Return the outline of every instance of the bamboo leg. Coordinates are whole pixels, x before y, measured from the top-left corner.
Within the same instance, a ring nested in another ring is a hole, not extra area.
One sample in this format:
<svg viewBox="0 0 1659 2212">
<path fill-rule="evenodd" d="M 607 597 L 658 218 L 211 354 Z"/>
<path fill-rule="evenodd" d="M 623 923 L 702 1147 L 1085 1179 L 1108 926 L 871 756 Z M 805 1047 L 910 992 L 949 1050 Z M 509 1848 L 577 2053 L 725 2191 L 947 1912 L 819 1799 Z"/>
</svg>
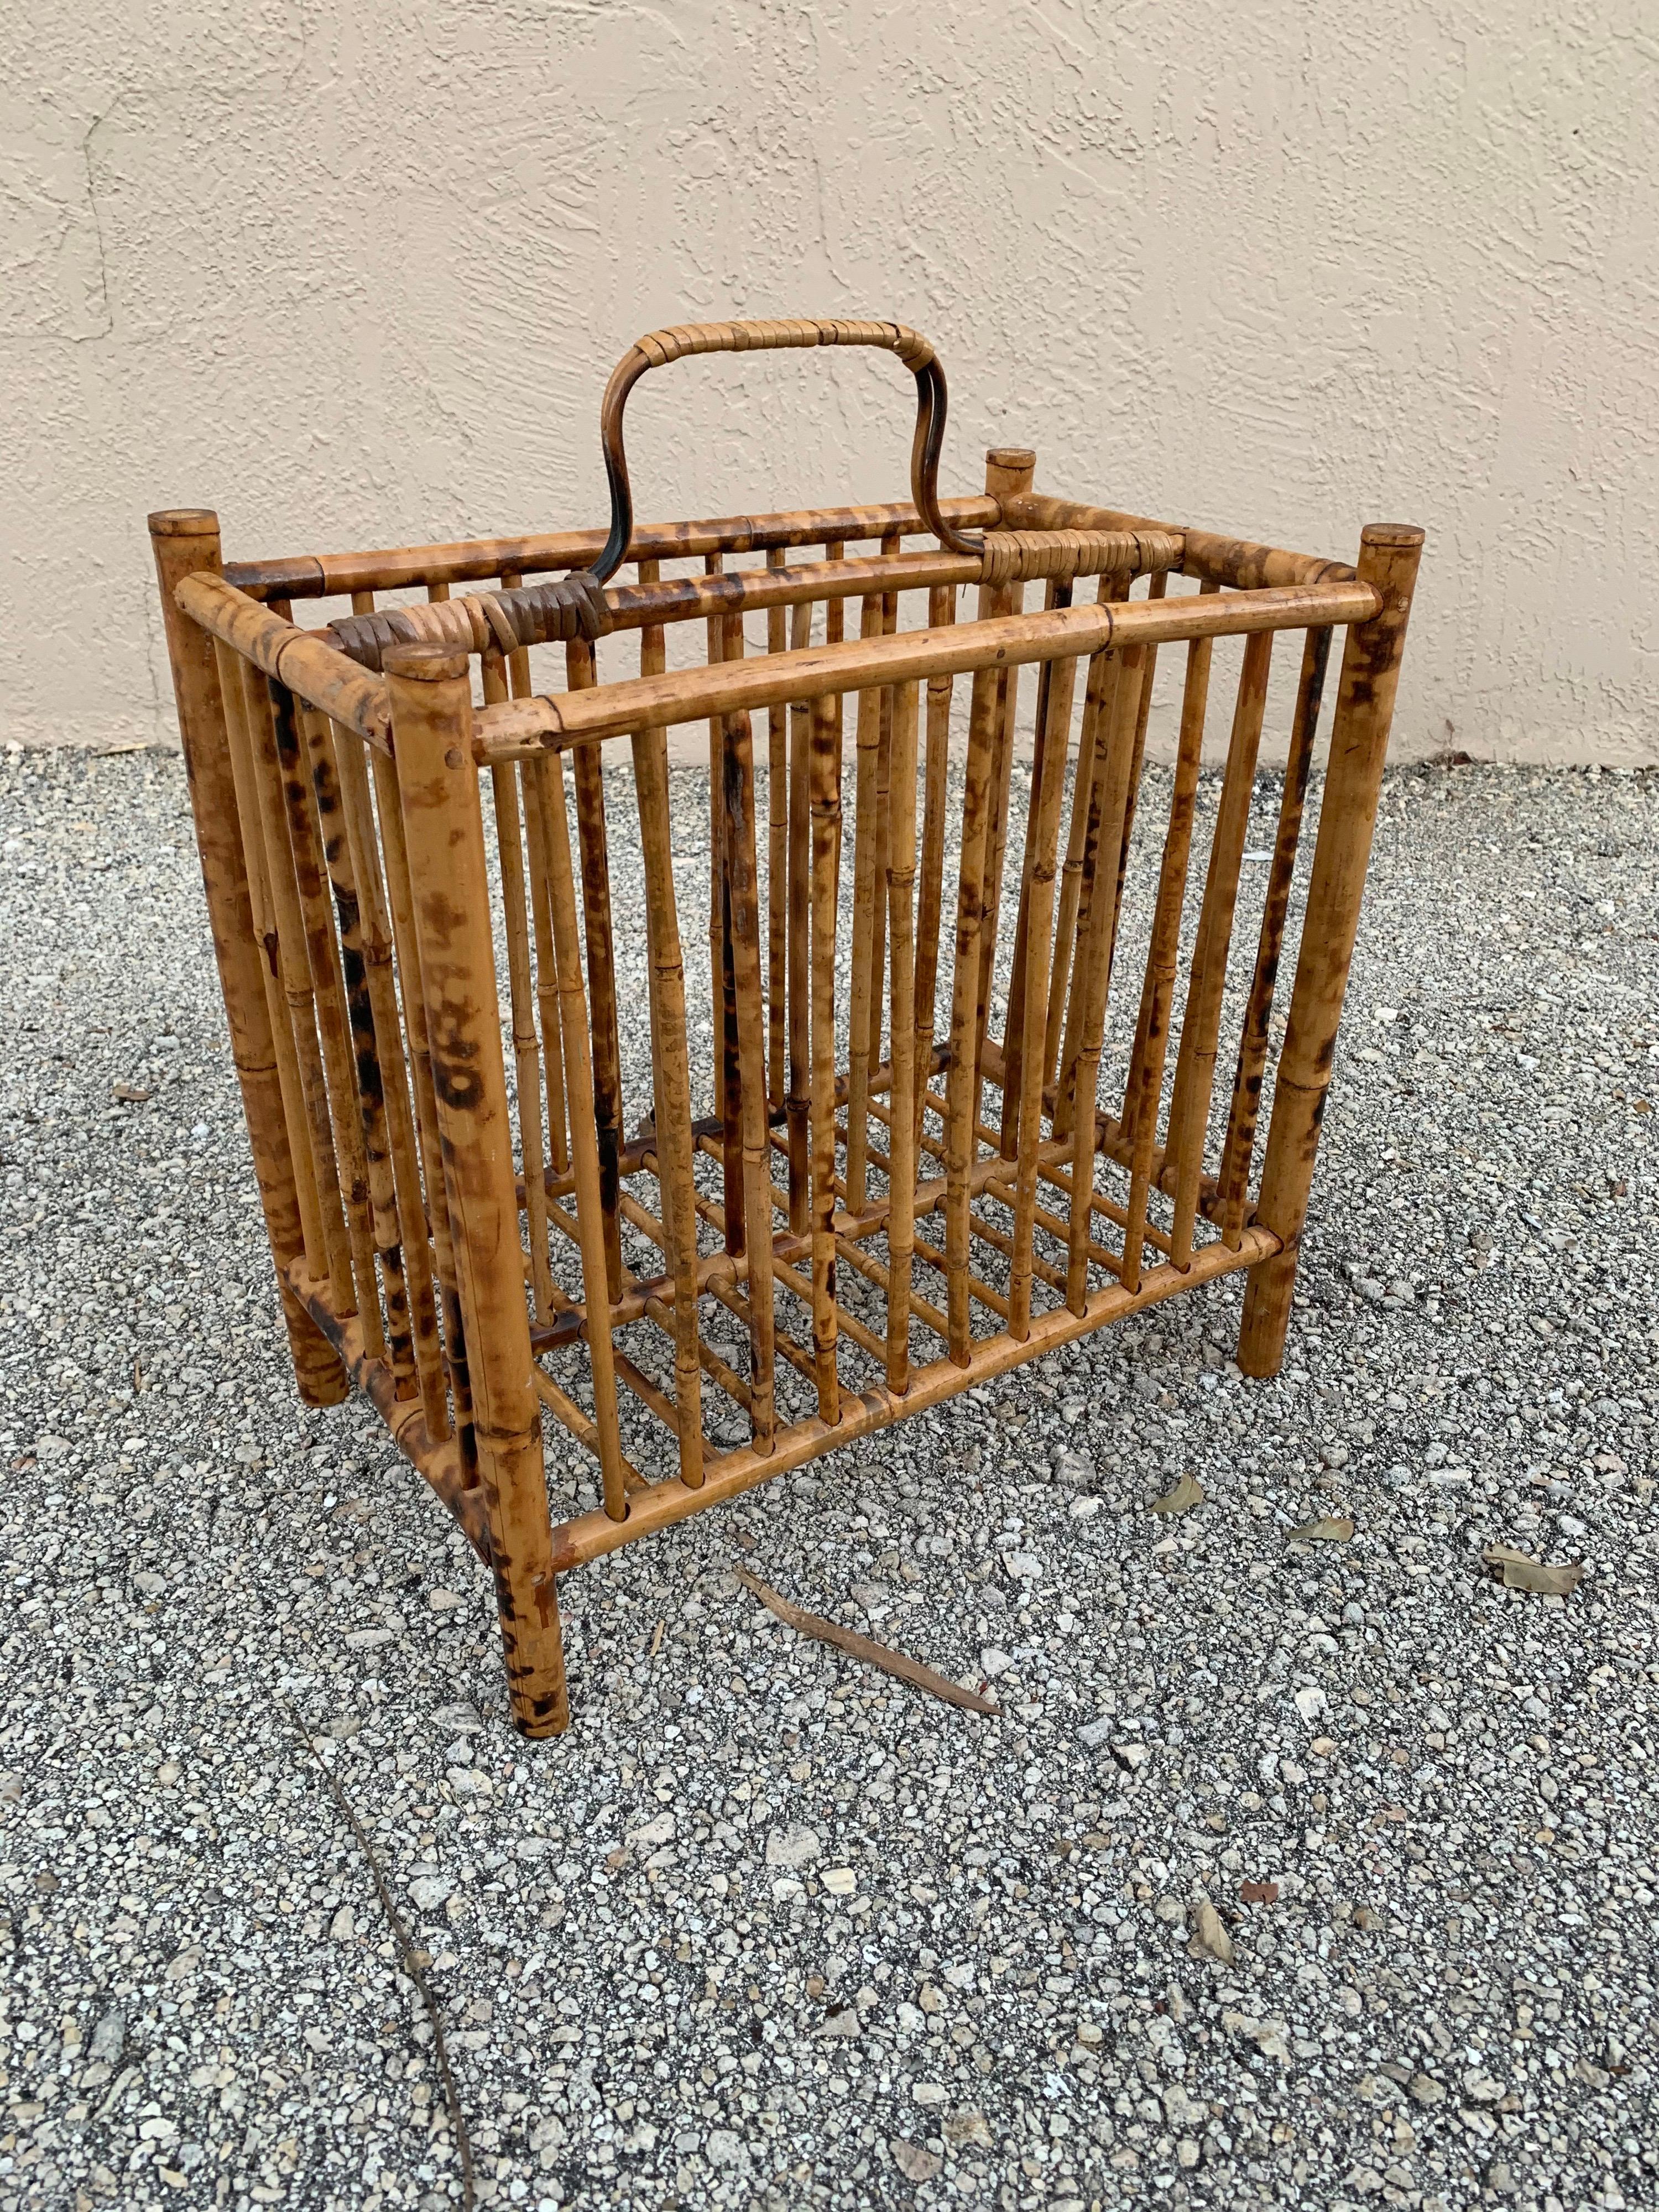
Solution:
<svg viewBox="0 0 1659 2212">
<path fill-rule="evenodd" d="M 444 1163 L 471 1351 L 476 1430 L 507 1672 L 516 1726 L 532 1737 L 560 1732 L 569 1721 L 550 1547 L 540 1422 L 523 1287 L 511 1129 L 501 1036 L 477 771 L 471 758 L 468 658 L 441 648 L 403 646 L 386 656 L 397 766 L 429 1018 Z"/>
<path fill-rule="evenodd" d="M 743 1176 L 749 1263 L 747 1312 L 750 1337 L 750 1420 L 755 1447 L 763 1452 L 771 1448 L 775 1433 L 775 1344 L 772 1250 L 773 1193 L 770 1177 L 752 742 L 748 715 L 736 714 L 726 718 L 723 791 L 727 884 L 726 935 L 735 994 Z"/>
<path fill-rule="evenodd" d="M 422 1194 L 409 1078 L 392 969 L 392 936 L 380 869 L 364 744 L 356 732 L 333 725 L 333 754 L 355 882 L 360 902 L 368 977 L 389 1127 L 396 1200 L 408 1285 L 416 1363 L 425 1426 L 434 1442 L 442 1442 L 450 1433 L 447 1399 L 434 1290 L 432 1248 Z"/>
<path fill-rule="evenodd" d="M 1172 1257 L 1177 1267 L 1189 1265 L 1212 1091 L 1222 1001 L 1268 682 L 1273 633 L 1253 634 L 1246 641 L 1228 752 L 1194 953 L 1170 1104 L 1167 1152 L 1176 1164 Z"/>
<path fill-rule="evenodd" d="M 1035 1219 L 1042 1111 L 1043 1039 L 1047 1019 L 1048 981 L 1055 890 L 1056 853 L 1077 661 L 1071 656 L 1046 665 L 1042 683 L 1030 804 L 1032 828 L 1023 896 L 1024 940 L 1019 963 L 1019 1012 L 1024 1031 L 1017 1073 L 1004 1066 L 1005 1130 L 1008 1098 L 1014 1097 L 1018 1156 L 1008 1314 L 1009 1332 L 1022 1341 L 1030 1333 Z M 1013 1039 L 1014 1002 L 1011 995 L 1009 1036 Z"/>
<path fill-rule="evenodd" d="M 915 1104 L 916 1045 L 914 900 L 916 854 L 917 686 L 910 683 L 896 688 L 891 749 L 892 802 L 886 875 L 891 945 L 891 1091 L 889 1181 L 886 1378 L 889 1389 L 901 1395 L 908 1389 L 917 1116 Z"/>
<path fill-rule="evenodd" d="M 623 1109 L 602 748 L 591 744 L 576 749 L 574 767 L 592 1040 L 592 1079 L 608 1277 L 613 1300 L 620 1292 L 622 1266 L 617 1199 Z M 591 688 L 597 680 L 592 646 L 574 640 L 566 647 L 570 689 Z"/>
<path fill-rule="evenodd" d="M 626 1516 L 625 1480 L 617 1425 L 617 1405 L 609 1316 L 609 1261 L 597 1127 L 597 1108 L 592 1070 L 586 1004 L 581 970 L 564 787 L 557 760 L 542 757 L 533 763 L 540 791 L 540 813 L 546 832 L 545 868 L 552 907 L 565 1059 L 569 1084 L 570 1131 L 584 1298 L 592 1316 L 587 1332 L 605 1511 L 617 1520 Z"/>
<path fill-rule="evenodd" d="M 1282 1250 L 1249 1270 L 1237 1358 L 1243 1371 L 1261 1377 L 1276 1373 L 1281 1363 L 1332 1062 L 1356 935 L 1408 615 L 1423 541 L 1421 531 L 1402 526 L 1370 526 L 1363 533 L 1357 576 L 1379 591 L 1383 606 L 1372 621 L 1350 629 L 1344 655 L 1317 837 L 1286 1036 L 1280 1056 L 1256 1220 L 1281 1241 Z"/>
<path fill-rule="evenodd" d="M 841 811 L 839 765 L 842 736 L 841 698 L 832 693 L 813 702 L 811 714 L 811 794 L 812 869 L 811 887 L 811 1127 L 813 1341 L 819 1419 L 831 1427 L 841 1419 L 836 1358 L 836 1255 L 835 970 Z"/>
<path fill-rule="evenodd" d="M 343 1364 L 287 1282 L 283 1270 L 305 1246 L 296 1159 L 289 1136 L 297 1101 L 286 1098 L 278 1042 L 251 904 L 246 842 L 258 839 L 258 821 L 241 809 L 231 757 L 220 665 L 213 641 L 177 607 L 173 592 L 186 574 L 221 569 L 217 516 L 201 509 L 152 514 L 149 526 L 204 884 L 231 1046 L 298 1388 L 304 1403 L 319 1407 L 342 1402 L 350 1389 Z"/>
<path fill-rule="evenodd" d="M 1251 988 L 1243 1021 L 1217 1195 L 1218 1216 L 1228 1249 L 1237 1250 L 1242 1237 L 1277 972 L 1289 903 L 1316 732 L 1326 677 L 1332 632 L 1328 629 L 1307 632 L 1283 784 L 1280 810 Z"/>
<path fill-rule="evenodd" d="M 416 1121 L 442 1315 L 444 1349 L 456 1435 L 471 1486 L 478 1478 L 465 1325 L 462 1313 L 448 1198 L 444 1179 L 430 1036 L 410 876 L 395 765 L 388 756 L 376 750 L 372 763 L 416 1109 Z"/>
<path fill-rule="evenodd" d="M 398 1400 L 415 1395 L 415 1364 L 402 1237 L 393 1176 L 384 1074 L 369 986 L 369 959 L 362 911 L 343 816 L 338 776 L 327 717 L 314 708 L 301 707 L 298 718 L 310 768 L 313 799 L 324 860 L 335 904 L 339 960 L 355 1071 L 374 1241 L 385 1293 L 386 1349 Z"/>
<path fill-rule="evenodd" d="M 915 1066 L 923 1073 L 916 1085 L 915 1127 L 919 1138 L 925 1110 L 926 1080 L 934 1036 L 948 779 L 949 741 L 953 679 L 948 676 L 929 679 L 927 686 L 921 873 L 917 931 L 915 1022 Z M 955 587 L 940 586 L 929 592 L 929 628 L 936 629 L 955 623 Z"/>
<path fill-rule="evenodd" d="M 662 1243 L 675 1286 L 672 1326 L 676 1366 L 675 1408 L 681 1480 L 695 1488 L 703 1479 L 696 1196 L 693 1170 L 691 1095 L 687 1048 L 684 981 L 672 868 L 666 732 L 657 727 L 638 732 L 633 741 L 645 877 L 648 951 L 653 991 L 651 1010 L 656 1112 L 656 1154 L 663 1211 Z"/>
<path fill-rule="evenodd" d="M 1125 1094 L 1122 1127 L 1133 1155 L 1119 1278 L 1127 1289 L 1139 1288 L 1148 1197 L 1168 1035 L 1169 1012 L 1175 980 L 1205 724 L 1212 647 L 1209 638 L 1189 642 L 1174 785 L 1142 1000 Z"/>
</svg>

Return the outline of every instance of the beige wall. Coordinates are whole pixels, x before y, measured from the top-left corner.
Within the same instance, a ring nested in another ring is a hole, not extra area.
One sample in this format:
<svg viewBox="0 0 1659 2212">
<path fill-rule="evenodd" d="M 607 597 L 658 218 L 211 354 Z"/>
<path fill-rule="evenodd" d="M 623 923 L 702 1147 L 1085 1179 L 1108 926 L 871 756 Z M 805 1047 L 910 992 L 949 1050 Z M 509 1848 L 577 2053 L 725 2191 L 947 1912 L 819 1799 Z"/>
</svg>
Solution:
<svg viewBox="0 0 1659 2212">
<path fill-rule="evenodd" d="M 1431 534 L 1398 729 L 1402 751 L 1516 758 L 1659 760 L 1659 669 L 1650 607 L 1659 519 L 1659 369 L 1652 251 L 1659 232 L 1659 20 L 1646 0 L 1411 0 L 1383 10 L 1145 0 L 449 0 L 447 4 L 7 0 L 0 112 L 0 473 L 7 573 L 0 643 L 0 738 L 113 739 L 166 726 L 166 676 L 142 519 L 152 505 L 216 505 L 233 553 L 301 551 L 602 520 L 595 404 L 611 362 L 637 332 L 663 320 L 804 311 L 896 315 L 934 337 L 953 380 L 945 489 L 973 489 L 988 441 L 1034 443 L 1041 484 L 1315 550 L 1346 553 L 1364 519 L 1419 520 Z M 637 396 L 633 452 L 643 517 L 893 495 L 904 483 L 908 381 L 885 359 L 792 356 L 665 371 Z"/>
</svg>

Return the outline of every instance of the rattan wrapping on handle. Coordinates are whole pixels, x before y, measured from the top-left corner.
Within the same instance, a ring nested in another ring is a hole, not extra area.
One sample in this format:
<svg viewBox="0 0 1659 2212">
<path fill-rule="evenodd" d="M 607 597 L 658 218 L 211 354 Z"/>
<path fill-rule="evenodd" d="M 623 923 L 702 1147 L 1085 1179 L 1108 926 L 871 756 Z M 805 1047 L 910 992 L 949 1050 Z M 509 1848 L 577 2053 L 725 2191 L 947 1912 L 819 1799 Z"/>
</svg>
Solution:
<svg viewBox="0 0 1659 2212">
<path fill-rule="evenodd" d="M 328 625 L 341 651 L 363 665 L 379 671 L 386 651 L 401 643 L 436 643 L 470 652 L 507 654 L 531 645 L 597 639 L 609 627 L 604 592 L 592 570 L 578 570 L 565 577 L 501 592 L 482 593 L 340 617 Z"/>
<path fill-rule="evenodd" d="M 839 345 L 870 346 L 893 351 L 915 374 L 921 372 L 937 359 L 931 343 L 919 333 L 899 323 L 864 319 L 787 318 L 739 322 L 724 322 L 669 327 L 648 333 L 636 342 L 635 350 L 646 356 L 650 366 L 661 366 L 691 355 Z"/>
<path fill-rule="evenodd" d="M 1035 580 L 1070 581 L 1079 574 L 1145 574 L 1180 567 L 1183 544 L 1178 535 L 1164 532 L 1055 530 L 984 532 L 980 544 L 983 557 L 981 581 L 988 586 Z"/>
</svg>

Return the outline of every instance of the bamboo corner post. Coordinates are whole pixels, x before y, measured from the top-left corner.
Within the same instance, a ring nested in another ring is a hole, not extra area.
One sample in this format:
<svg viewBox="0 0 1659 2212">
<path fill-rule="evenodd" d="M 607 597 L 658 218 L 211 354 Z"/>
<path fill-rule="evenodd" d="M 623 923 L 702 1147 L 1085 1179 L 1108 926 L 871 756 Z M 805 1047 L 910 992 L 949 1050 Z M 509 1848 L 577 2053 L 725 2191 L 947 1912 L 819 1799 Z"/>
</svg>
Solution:
<svg viewBox="0 0 1659 2212">
<path fill-rule="evenodd" d="M 231 1046 L 297 1382 L 303 1402 L 319 1408 L 343 1401 L 350 1383 L 338 1353 L 307 1310 L 283 1271 L 301 1249 L 301 1218 L 264 976 L 264 953 L 253 931 L 243 841 L 213 637 L 185 616 L 174 595 L 185 575 L 222 573 L 221 534 L 217 514 L 200 508 L 154 512 L 148 517 L 204 892 Z"/>
<path fill-rule="evenodd" d="M 1242 1371 L 1261 1378 L 1273 1376 L 1281 1365 L 1340 1024 L 1355 944 L 1407 629 L 1425 536 L 1416 526 L 1372 524 L 1363 531 L 1356 576 L 1376 591 L 1382 605 L 1372 620 L 1350 628 L 1344 653 L 1319 826 L 1288 1024 L 1279 1061 L 1256 1218 L 1273 1231 L 1281 1249 L 1249 1276 L 1237 1354 Z"/>
<path fill-rule="evenodd" d="M 940 495 L 946 383 L 929 341 L 892 321 L 794 318 L 653 331 L 617 363 L 599 411 L 611 513 L 600 527 L 225 564 L 213 514 L 179 509 L 150 523 L 216 957 L 300 1395 L 318 1407 L 358 1391 L 492 1572 L 513 1719 L 532 1738 L 568 1725 L 557 1577 L 1151 1307 L 1245 1277 L 1240 1365 L 1268 1375 L 1283 1357 L 1421 535 L 1367 528 L 1357 567 L 1035 489 L 1030 448 L 994 447 L 971 496 Z M 643 375 L 738 352 L 865 348 L 913 379 L 916 409 L 904 496 L 668 522 L 637 521 L 624 442 L 628 395 Z M 1242 868 L 1257 750 L 1276 708 L 1267 678 L 1279 631 L 1294 631 L 1302 664 L 1270 871 Z M 1200 790 L 1215 640 L 1244 647 L 1218 804 Z M 1309 777 L 1329 652 L 1346 630 L 1327 776 Z M 1174 777 L 1146 766 L 1154 712 L 1180 728 Z M 704 731 L 708 769 L 669 772 L 671 735 Z M 1284 1046 L 1273 1016 L 1280 963 L 1295 969 Z M 580 1499 L 556 1523 L 550 1468 Z"/>
<path fill-rule="evenodd" d="M 545 1475 L 518 1231 L 519 1218 L 477 769 L 472 757 L 468 659 L 439 646 L 404 646 L 389 656 L 386 669 L 401 817 L 410 875 L 449 1215 L 456 1244 L 461 1305 L 469 1346 L 474 1427 L 509 1689 L 517 1725 L 532 1737 L 560 1732 L 568 1723 L 568 1710 L 550 1546 Z"/>
</svg>

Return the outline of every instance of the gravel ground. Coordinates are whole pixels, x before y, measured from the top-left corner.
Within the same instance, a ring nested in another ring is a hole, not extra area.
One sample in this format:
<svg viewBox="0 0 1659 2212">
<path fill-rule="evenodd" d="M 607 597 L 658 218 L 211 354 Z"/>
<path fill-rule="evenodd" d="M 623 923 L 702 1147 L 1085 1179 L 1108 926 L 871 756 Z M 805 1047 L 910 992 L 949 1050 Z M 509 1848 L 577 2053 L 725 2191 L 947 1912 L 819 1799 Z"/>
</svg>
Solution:
<svg viewBox="0 0 1659 2212">
<path fill-rule="evenodd" d="M 486 2204 L 784 2207 L 1211 2205 L 1635 2207 L 1656 2202 L 1654 1699 L 1656 1314 L 1659 779 L 1442 768 L 1391 778 L 1286 1373 L 1269 1385 L 1236 1374 L 1237 1282 L 1134 1322 L 570 1578 L 571 1733 L 532 1747 L 506 1726 L 483 1573 L 362 1413 L 303 1413 L 289 1389 L 223 1041 L 178 759 L 9 753 L 1 764 L 8 1060 L 3 1130 L 4 1682 L 0 1683 L 0 2202 L 9 2206 L 449 2207 L 461 2187 L 430 2038 L 319 1757 L 359 1811 L 431 1964 Z M 1004 1698 L 1000 1721 L 945 1708 L 792 1636 L 734 1582 L 735 1564 Z M 1492 1540 L 1586 1568 L 1566 1600 L 1501 1589 L 1480 1568 Z M 1352 1542 L 1294 1545 L 1289 1531 L 1316 1513 L 1352 1513 Z M 1146 1509 L 1184 1471 L 1208 1499 L 1177 1518 Z"/>
</svg>

